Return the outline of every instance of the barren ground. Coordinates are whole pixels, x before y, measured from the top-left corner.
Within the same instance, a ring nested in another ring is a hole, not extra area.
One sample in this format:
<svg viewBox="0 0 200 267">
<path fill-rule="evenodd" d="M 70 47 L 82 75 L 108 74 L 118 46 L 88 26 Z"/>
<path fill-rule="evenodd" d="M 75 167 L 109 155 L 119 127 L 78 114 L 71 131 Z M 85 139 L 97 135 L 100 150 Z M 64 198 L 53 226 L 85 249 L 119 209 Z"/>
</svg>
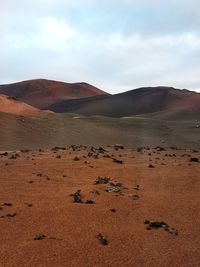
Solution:
<svg viewBox="0 0 200 267">
<path fill-rule="evenodd" d="M 1 242 L 0 259 L 0 266 L 6 267 L 17 266 L 65 266 L 69 267 L 118 266 L 200 266 L 200 178 L 200 162 L 190 162 L 191 157 L 200 159 L 200 151 L 154 148 L 138 150 L 124 149 L 114 150 L 113 148 L 103 147 L 108 151 L 103 153 L 99 150 L 92 150 L 88 148 L 62 150 L 52 150 L 20 152 L 16 159 L 9 159 L 17 155 L 10 153 L 0 156 L 0 202 L 1 206 L 0 215 L 0 238 Z M 144 224 L 144 220 L 163 222 L 168 223 L 170 231 L 166 232 L 164 228 L 147 230 L 148 225 Z M 74 197 L 69 195 L 80 189 L 82 201 L 93 200 L 95 204 L 73 203 Z M 112 184 L 94 184 L 97 176 L 104 177 L 110 177 Z M 102 245 L 96 236 L 100 233 L 107 239 L 109 245 Z M 122 164 L 113 162 L 112 157 L 123 160 Z M 38 234 L 46 236 L 41 240 L 33 240 Z M 109 189 L 120 192 L 106 192 L 105 189 Z M 123 185 L 116 186 L 117 182 Z M 150 163 L 155 168 L 150 168 Z M 79 158 L 74 160 L 75 155 Z M 98 158 L 94 157 L 99 154 Z"/>
</svg>

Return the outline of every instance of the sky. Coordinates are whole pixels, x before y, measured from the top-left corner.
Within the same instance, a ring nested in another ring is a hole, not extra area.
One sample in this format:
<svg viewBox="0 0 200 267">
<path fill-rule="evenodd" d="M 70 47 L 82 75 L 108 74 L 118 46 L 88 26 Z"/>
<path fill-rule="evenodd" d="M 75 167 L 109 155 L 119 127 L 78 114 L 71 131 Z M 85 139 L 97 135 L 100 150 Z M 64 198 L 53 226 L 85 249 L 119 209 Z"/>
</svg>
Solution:
<svg viewBox="0 0 200 267">
<path fill-rule="evenodd" d="M 156 0 L 78 0 L 36 0 L 32 1 L 22 0 L 0 0 L 0 84 L 8 83 L 37 78 L 44 78 L 69 82 L 77 82 L 82 81 L 87 82 L 111 93 L 116 93 L 144 86 L 156 86 L 160 85 L 171 86 L 178 88 L 186 88 L 200 92 L 200 0 L 170 0 L 166 1 Z"/>
</svg>

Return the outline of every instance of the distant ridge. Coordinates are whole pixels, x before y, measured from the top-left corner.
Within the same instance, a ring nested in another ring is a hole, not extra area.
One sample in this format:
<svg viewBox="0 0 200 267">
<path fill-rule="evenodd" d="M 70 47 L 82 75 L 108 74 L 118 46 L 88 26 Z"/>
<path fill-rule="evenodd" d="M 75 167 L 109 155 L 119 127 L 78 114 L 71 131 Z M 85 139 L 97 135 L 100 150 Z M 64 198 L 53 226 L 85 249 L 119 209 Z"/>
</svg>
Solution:
<svg viewBox="0 0 200 267">
<path fill-rule="evenodd" d="M 103 95 L 107 94 L 107 93 L 87 83 L 82 82 L 74 83 L 67 83 L 56 81 L 44 79 L 33 79 L 35 80 L 30 80 L 9 84 L 4 85 L 0 85 L 0 93 L 10 96 L 12 96 L 21 101 L 38 108 L 45 109 L 50 105 L 63 100 L 70 99 L 83 98 L 92 96 Z"/>
<path fill-rule="evenodd" d="M 39 109 L 48 109 L 54 112 L 61 113 L 74 113 L 89 116 L 99 115 L 109 117 L 128 117 L 137 115 L 138 116 L 151 116 L 166 119 L 200 119 L 200 93 L 195 92 L 184 89 L 180 90 L 172 87 L 161 86 L 153 87 L 145 87 L 139 88 L 114 95 L 109 94 L 87 83 L 82 82 L 74 83 L 67 83 L 43 79 L 36 79 L 5 85 L 0 85 L 0 94 L 4 94 L 8 96 L 13 97 L 17 100 Z M 7 110 L 8 114 L 11 111 Z M 12 109 L 9 104 L 8 107 Z"/>
<path fill-rule="evenodd" d="M 185 89 L 182 90 L 171 87 L 157 86 L 159 87 L 145 87 L 132 90 L 122 93 L 114 95 L 107 95 L 88 98 L 76 100 L 71 100 L 61 101 L 54 104 L 49 107 L 52 111 L 59 112 L 71 112 L 79 114 L 88 115 L 99 115 L 111 117 L 122 117 L 127 116 L 147 114 L 151 114 L 156 113 L 159 117 L 159 113 L 163 116 L 172 117 L 177 113 L 181 118 L 181 114 L 189 112 L 191 116 L 200 116 L 200 94 L 195 92 L 190 91 Z"/>
</svg>

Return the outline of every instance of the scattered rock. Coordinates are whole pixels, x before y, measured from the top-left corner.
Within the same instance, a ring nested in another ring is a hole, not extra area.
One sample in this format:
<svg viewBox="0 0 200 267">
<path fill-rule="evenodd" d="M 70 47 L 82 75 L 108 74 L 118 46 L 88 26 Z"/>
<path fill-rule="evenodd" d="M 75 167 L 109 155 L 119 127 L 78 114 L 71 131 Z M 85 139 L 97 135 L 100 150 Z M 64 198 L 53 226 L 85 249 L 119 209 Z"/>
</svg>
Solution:
<svg viewBox="0 0 200 267">
<path fill-rule="evenodd" d="M 31 151 L 28 149 L 22 149 L 21 152 L 23 153 L 27 153 Z"/>
<path fill-rule="evenodd" d="M 66 150 L 66 148 L 64 147 L 59 147 L 55 146 L 57 147 L 52 148 L 53 151 L 62 150 Z"/>
<path fill-rule="evenodd" d="M 99 195 L 100 194 L 98 190 L 93 189 L 90 193 Z"/>
<path fill-rule="evenodd" d="M 44 175 L 40 172 L 38 172 L 37 171 L 36 176 L 41 177 Z"/>
<path fill-rule="evenodd" d="M 97 177 L 95 181 L 95 184 L 108 184 L 109 183 L 111 179 L 107 177 Z"/>
<path fill-rule="evenodd" d="M 106 245 L 108 245 L 108 241 L 106 237 L 103 235 L 101 234 L 103 233 L 99 233 L 97 236 L 97 238 L 100 242 L 101 244 L 105 246 Z"/>
<path fill-rule="evenodd" d="M 114 209 L 113 207 L 110 211 L 115 213 L 116 211 L 115 207 Z"/>
<path fill-rule="evenodd" d="M 75 161 L 79 161 L 81 159 L 77 156 L 76 156 L 72 159 Z"/>
<path fill-rule="evenodd" d="M 11 152 L 9 153 L 8 154 L 8 158 L 11 159 L 17 159 L 18 156 L 19 158 L 19 154 L 15 152 Z"/>
<path fill-rule="evenodd" d="M 124 146 L 121 144 L 115 144 L 114 147 L 114 149 L 118 150 L 119 149 L 124 149 Z"/>
<path fill-rule="evenodd" d="M 102 147 L 100 147 L 97 149 L 99 153 L 104 153 L 108 151 L 106 150 Z"/>
<path fill-rule="evenodd" d="M 104 154 L 103 157 L 105 158 L 109 158 L 112 157 L 108 154 Z"/>
<path fill-rule="evenodd" d="M 91 200 L 87 200 L 86 199 L 85 204 L 95 204 L 95 202 Z"/>
<path fill-rule="evenodd" d="M 3 203 L 3 206 L 12 206 L 12 204 L 10 203 Z"/>
<path fill-rule="evenodd" d="M 33 205 L 29 203 L 23 203 L 29 207 L 32 207 Z"/>
<path fill-rule="evenodd" d="M 110 186 L 110 185 L 106 187 L 105 191 L 111 193 L 112 192 L 116 193 L 120 193 L 121 192 L 121 188 L 117 186 Z"/>
<path fill-rule="evenodd" d="M 166 223 L 162 221 L 152 221 L 146 220 L 145 219 L 144 224 L 147 224 L 148 225 L 146 229 L 149 230 L 155 229 L 159 229 L 161 228 L 170 233 L 170 234 L 177 235 L 178 235 L 178 231 L 175 229 L 171 227 Z"/>
<path fill-rule="evenodd" d="M 138 200 L 139 198 L 139 196 L 137 195 L 129 195 L 129 198 L 133 200 Z"/>
<path fill-rule="evenodd" d="M 195 157 L 191 157 L 193 158 L 190 158 L 190 162 L 199 162 L 199 159 Z"/>
<path fill-rule="evenodd" d="M 123 162 L 124 161 L 114 158 L 112 158 L 112 161 L 115 163 L 122 164 Z"/>
<path fill-rule="evenodd" d="M 8 152 L 0 152 L 0 156 L 8 156 Z"/>
<path fill-rule="evenodd" d="M 42 240 L 46 238 L 48 238 L 43 234 L 40 233 L 38 234 L 34 237 L 34 240 Z"/>
<path fill-rule="evenodd" d="M 82 199 L 81 198 L 81 193 L 80 195 L 81 190 L 77 190 L 77 192 L 71 195 L 74 197 L 74 203 L 83 203 Z"/>
<path fill-rule="evenodd" d="M 165 151 L 166 149 L 162 147 L 158 146 L 155 148 L 157 151 Z"/>
<path fill-rule="evenodd" d="M 140 186 L 139 185 L 135 185 L 137 186 L 132 189 L 139 191 L 140 190 Z"/>
<path fill-rule="evenodd" d="M 45 174 L 44 174 L 41 172 L 36 172 L 36 174 L 35 172 L 36 176 L 46 178 L 46 180 L 50 180 L 49 176 Z"/>
<path fill-rule="evenodd" d="M 155 168 L 155 166 L 151 164 L 150 163 L 148 167 L 151 168 Z"/>
<path fill-rule="evenodd" d="M 16 215 L 16 213 L 12 213 L 14 214 L 8 214 L 5 216 L 10 217 L 15 217 Z"/>
</svg>

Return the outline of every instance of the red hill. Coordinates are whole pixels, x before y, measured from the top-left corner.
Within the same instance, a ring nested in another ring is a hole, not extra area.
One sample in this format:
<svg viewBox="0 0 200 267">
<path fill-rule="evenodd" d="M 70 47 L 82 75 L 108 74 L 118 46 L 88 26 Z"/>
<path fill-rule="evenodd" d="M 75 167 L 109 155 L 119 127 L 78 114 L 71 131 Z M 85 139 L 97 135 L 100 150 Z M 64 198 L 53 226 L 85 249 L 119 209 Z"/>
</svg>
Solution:
<svg viewBox="0 0 200 267">
<path fill-rule="evenodd" d="M 69 99 L 83 98 L 87 97 L 107 94 L 107 93 L 87 83 L 67 83 L 49 80 L 43 79 L 32 80 L 24 81 L 16 83 L 4 85 L 0 85 L 0 93 L 5 94 L 9 96 L 15 97 L 17 99 L 35 107 L 44 109 L 58 101 Z"/>
</svg>

